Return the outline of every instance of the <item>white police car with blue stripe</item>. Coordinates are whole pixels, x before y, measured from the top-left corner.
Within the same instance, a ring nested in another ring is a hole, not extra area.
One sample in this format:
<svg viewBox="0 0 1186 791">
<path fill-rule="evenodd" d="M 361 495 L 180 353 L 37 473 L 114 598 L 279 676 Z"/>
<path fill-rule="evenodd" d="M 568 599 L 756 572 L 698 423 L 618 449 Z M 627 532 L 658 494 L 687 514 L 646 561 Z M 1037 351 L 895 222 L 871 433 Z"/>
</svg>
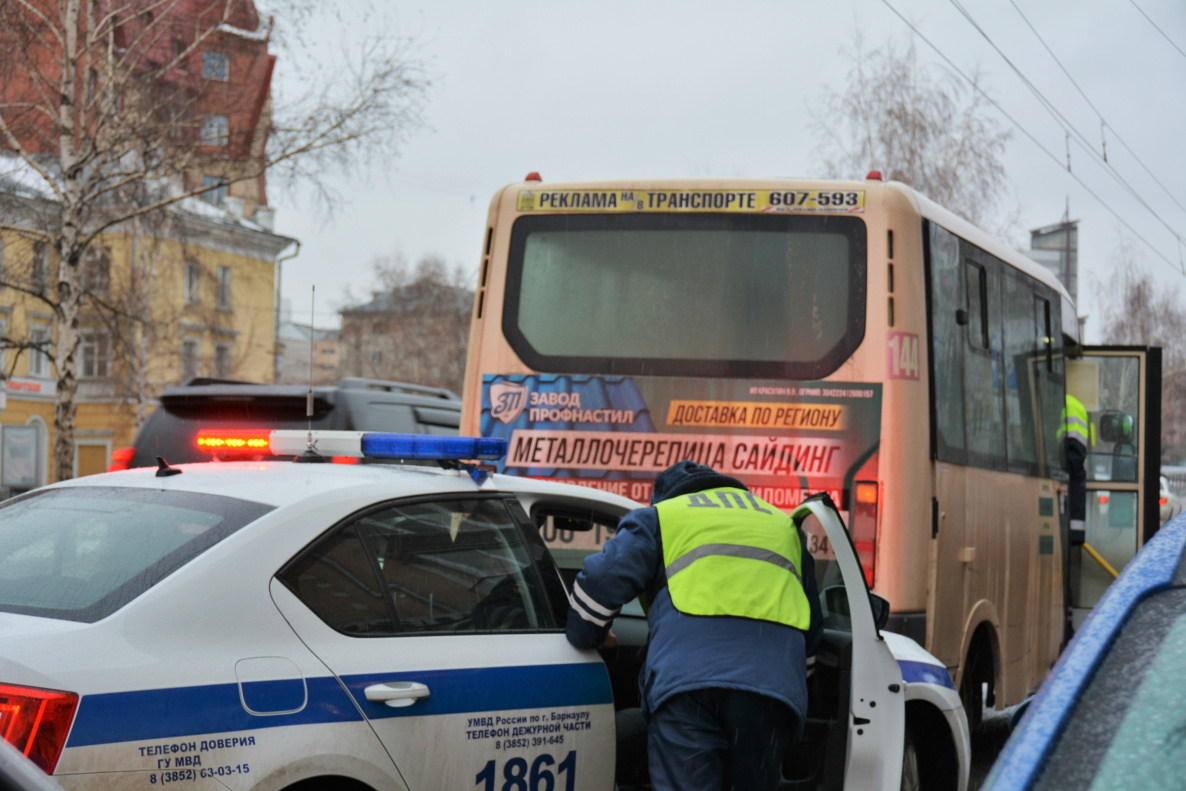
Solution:
<svg viewBox="0 0 1186 791">
<path fill-rule="evenodd" d="M 313 461 L 432 460 L 445 469 L 377 464 L 248 461 L 151 468 L 93 476 L 47 487 L 0 504 L 0 733 L 68 789 L 351 789 L 477 789 L 481 791 L 569 791 L 614 788 L 616 736 L 613 664 L 568 645 L 562 629 L 568 603 L 560 575 L 536 527 L 549 519 L 614 521 L 636 503 L 592 489 L 489 474 L 457 460 L 491 458 L 506 451 L 502 440 L 329 432 L 273 432 L 264 438 L 269 453 Z M 936 786 L 963 790 L 967 775 L 967 729 L 957 696 L 942 665 L 904 637 L 878 635 L 860 567 L 835 512 L 820 506 L 818 523 L 837 547 L 835 564 L 824 563 L 829 635 L 817 666 L 818 713 L 808 737 L 822 740 L 816 778 L 838 788 L 898 788 L 915 767 Z M 221 458 L 264 452 L 251 432 L 225 432 L 198 440 Z M 906 725 L 918 736 L 913 760 Z"/>
</svg>

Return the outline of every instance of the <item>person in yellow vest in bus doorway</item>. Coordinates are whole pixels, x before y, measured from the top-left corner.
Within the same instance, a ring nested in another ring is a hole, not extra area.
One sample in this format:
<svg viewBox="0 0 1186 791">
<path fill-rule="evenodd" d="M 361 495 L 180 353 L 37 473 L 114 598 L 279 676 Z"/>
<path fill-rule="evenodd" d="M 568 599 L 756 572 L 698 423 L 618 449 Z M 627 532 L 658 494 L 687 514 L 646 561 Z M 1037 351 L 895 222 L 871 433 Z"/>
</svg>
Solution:
<svg viewBox="0 0 1186 791">
<path fill-rule="evenodd" d="M 1070 545 L 1082 545 L 1085 541 L 1086 493 L 1086 471 L 1085 467 L 1090 429 L 1088 412 L 1078 399 L 1067 392 L 1065 405 L 1062 415 L 1062 422 L 1057 435 L 1063 439 L 1064 450 L 1069 478 L 1068 490 L 1070 529 Z"/>
<path fill-rule="evenodd" d="M 782 757 L 791 739 L 800 736 L 807 711 L 807 668 L 823 632 L 814 567 L 804 534 L 786 514 L 752 494 L 742 482 L 686 460 L 667 469 L 656 478 L 650 506 L 627 513 L 602 552 L 587 558 L 576 580 L 566 627 L 568 640 L 579 648 L 596 648 L 612 638 L 609 627 L 623 605 L 641 595 L 648 603 L 649 642 L 640 680 L 643 713 L 648 725 L 648 763 L 652 788 L 658 791 L 764 791 L 778 787 Z"/>
</svg>

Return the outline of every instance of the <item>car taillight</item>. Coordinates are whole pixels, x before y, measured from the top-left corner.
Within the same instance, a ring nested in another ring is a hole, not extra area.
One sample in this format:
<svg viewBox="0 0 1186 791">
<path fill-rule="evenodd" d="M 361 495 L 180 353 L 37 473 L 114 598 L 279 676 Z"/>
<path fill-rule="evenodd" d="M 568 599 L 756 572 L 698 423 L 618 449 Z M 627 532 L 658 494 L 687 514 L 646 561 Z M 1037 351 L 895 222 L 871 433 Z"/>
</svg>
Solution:
<svg viewBox="0 0 1186 791">
<path fill-rule="evenodd" d="M 850 524 L 852 538 L 869 587 L 874 585 L 876 562 L 876 536 L 879 500 L 879 484 L 875 481 L 856 481 L 853 491 Z"/>
<path fill-rule="evenodd" d="M 1161 497 L 1159 500 L 1159 506 L 1163 506 L 1167 505 L 1169 499 L 1165 497 Z"/>
<path fill-rule="evenodd" d="M 108 472 L 124 470 L 128 469 L 131 461 L 135 453 L 135 447 L 128 446 L 114 450 L 111 455 L 111 461 L 108 468 Z"/>
<path fill-rule="evenodd" d="M 205 452 L 223 455 L 240 454 L 252 455 L 269 454 L 269 430 L 245 430 L 225 429 L 221 430 L 199 429 L 197 436 L 198 449 Z"/>
<path fill-rule="evenodd" d="M 339 455 L 331 457 L 331 462 L 335 464 L 342 464 L 351 465 L 360 463 L 360 459 L 352 456 L 347 456 Z"/>
<path fill-rule="evenodd" d="M 75 693 L 0 684 L 0 736 L 13 745 L 48 774 L 52 774 L 65 743 L 79 699 Z"/>
</svg>

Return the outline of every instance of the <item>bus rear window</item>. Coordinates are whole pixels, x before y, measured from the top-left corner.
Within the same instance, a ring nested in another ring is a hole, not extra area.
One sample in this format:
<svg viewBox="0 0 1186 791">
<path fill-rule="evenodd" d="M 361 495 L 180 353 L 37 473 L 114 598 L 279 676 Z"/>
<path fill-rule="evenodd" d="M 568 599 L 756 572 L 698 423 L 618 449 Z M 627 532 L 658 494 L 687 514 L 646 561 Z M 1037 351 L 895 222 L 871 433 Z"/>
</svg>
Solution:
<svg viewBox="0 0 1186 791">
<path fill-rule="evenodd" d="M 831 374 L 856 349 L 865 334 L 866 230 L 860 217 L 698 214 L 666 215 L 523 216 L 516 221 L 512 233 L 503 329 L 514 350 L 534 370 L 561 373 L 708 376 L 815 379 Z"/>
<path fill-rule="evenodd" d="M 45 490 L 0 506 L 0 611 L 92 623 L 111 614 L 210 547 L 271 510 L 272 506 L 221 496 L 174 491 L 109 487 L 81 487 Z"/>
</svg>

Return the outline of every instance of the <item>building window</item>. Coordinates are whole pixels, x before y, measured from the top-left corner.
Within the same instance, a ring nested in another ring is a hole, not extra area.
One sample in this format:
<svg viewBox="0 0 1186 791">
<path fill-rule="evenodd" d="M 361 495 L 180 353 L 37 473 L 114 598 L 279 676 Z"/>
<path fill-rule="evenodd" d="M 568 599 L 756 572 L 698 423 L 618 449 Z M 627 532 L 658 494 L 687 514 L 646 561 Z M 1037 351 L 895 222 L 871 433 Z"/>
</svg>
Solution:
<svg viewBox="0 0 1186 791">
<path fill-rule="evenodd" d="M 183 382 L 199 375 L 199 352 L 200 344 L 198 340 L 194 339 L 183 339 L 181 347 L 181 379 Z"/>
<path fill-rule="evenodd" d="M 201 194 L 202 199 L 208 203 L 218 207 L 222 207 L 228 194 L 228 187 L 226 181 L 220 177 L 212 176 L 203 176 L 203 187 L 214 187 Z"/>
<path fill-rule="evenodd" d="M 35 290 L 42 290 L 49 286 L 49 250 L 48 246 L 45 242 L 39 241 L 34 244 L 34 248 L 32 266 L 32 283 Z"/>
<path fill-rule="evenodd" d="M 188 259 L 185 264 L 184 296 L 187 304 L 197 304 L 199 297 L 200 264 L 195 259 Z"/>
<path fill-rule="evenodd" d="M 109 348 L 107 331 L 103 330 L 83 330 L 80 334 L 81 358 L 82 363 L 80 377 L 85 378 L 106 378 L 108 373 Z"/>
<path fill-rule="evenodd" d="M 174 60 L 177 61 L 177 67 L 184 71 L 185 64 L 183 58 L 187 49 L 186 43 L 180 39 L 173 39 L 172 43 Z"/>
<path fill-rule="evenodd" d="M 230 377 L 232 372 L 231 355 L 231 347 L 227 344 L 217 344 L 215 348 L 214 369 L 214 376 L 225 378 Z"/>
<path fill-rule="evenodd" d="M 207 51 L 203 53 L 203 78 L 211 80 L 227 81 L 229 74 L 229 58 L 226 53 L 213 51 Z"/>
<path fill-rule="evenodd" d="M 110 283 L 110 255 L 106 248 L 100 247 L 89 247 L 84 255 L 82 269 L 83 289 L 93 294 L 105 294 L 109 291 Z"/>
<path fill-rule="evenodd" d="M 372 351 L 369 356 L 371 367 L 378 368 L 382 365 L 383 355 L 381 351 Z"/>
<path fill-rule="evenodd" d="M 44 377 L 49 375 L 50 365 L 49 354 L 41 349 L 35 348 L 30 350 L 28 368 L 29 375 L 33 377 Z M 29 333 L 29 339 L 30 343 L 48 342 L 51 338 L 49 327 L 32 327 Z"/>
<path fill-rule="evenodd" d="M 231 268 L 227 266 L 221 266 L 218 268 L 217 291 L 217 309 L 227 311 L 231 310 Z"/>
<path fill-rule="evenodd" d="M 201 126 L 201 144 L 212 146 L 226 146 L 228 142 L 228 120 L 226 115 L 222 114 L 203 115 Z"/>
</svg>

